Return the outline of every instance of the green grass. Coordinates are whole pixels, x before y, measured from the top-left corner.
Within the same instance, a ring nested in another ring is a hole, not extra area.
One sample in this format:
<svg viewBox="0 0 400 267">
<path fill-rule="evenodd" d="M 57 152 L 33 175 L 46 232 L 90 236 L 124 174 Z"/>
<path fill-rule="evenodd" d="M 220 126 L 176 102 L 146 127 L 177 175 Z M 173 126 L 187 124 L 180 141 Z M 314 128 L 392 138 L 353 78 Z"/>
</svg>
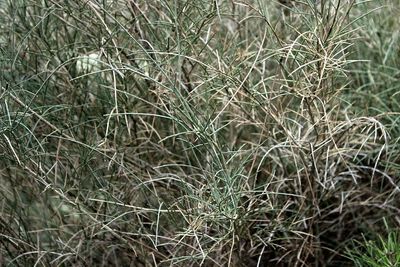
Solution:
<svg viewBox="0 0 400 267">
<path fill-rule="evenodd" d="M 11 266 L 270 266 L 353 266 L 354 262 L 347 256 L 347 247 L 353 242 L 361 242 L 368 232 L 385 234 L 387 229 L 377 221 L 386 216 L 389 225 L 398 226 L 400 156 L 399 133 L 400 95 L 398 91 L 400 47 L 397 28 L 400 5 L 394 1 L 315 1 L 305 0 L 286 6 L 278 1 L 209 1 L 191 0 L 169 1 L 101 0 L 97 1 L 16 0 L 4 2 L 0 9 L 0 85 L 0 265 Z"/>
<path fill-rule="evenodd" d="M 364 241 L 355 243 L 352 248 L 349 248 L 348 255 L 353 261 L 357 267 L 381 267 L 388 266 L 386 267 L 396 266 L 400 266 L 400 250 L 399 235 L 398 231 L 393 230 L 389 228 L 386 223 L 387 231 L 387 237 L 376 236 L 371 241 L 364 237 Z"/>
</svg>

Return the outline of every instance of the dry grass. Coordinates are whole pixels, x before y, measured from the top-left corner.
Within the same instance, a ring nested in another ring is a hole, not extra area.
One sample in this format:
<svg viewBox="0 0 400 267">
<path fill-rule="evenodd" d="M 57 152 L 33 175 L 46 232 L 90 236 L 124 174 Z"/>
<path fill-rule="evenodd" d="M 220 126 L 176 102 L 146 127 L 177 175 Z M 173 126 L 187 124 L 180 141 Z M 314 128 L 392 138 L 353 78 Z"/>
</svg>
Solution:
<svg viewBox="0 0 400 267">
<path fill-rule="evenodd" d="M 383 216 L 393 225 L 399 224 L 398 211 L 400 149 L 398 140 L 400 103 L 396 89 L 399 71 L 395 55 L 400 50 L 397 35 L 388 36 L 397 18 L 389 15 L 384 25 L 367 26 L 369 19 L 385 10 L 394 15 L 400 6 L 387 1 L 360 2 L 356 1 L 299 1 L 293 4 L 283 4 L 278 1 L 100 1 L 18 0 L 7 1 L 1 12 L 1 108 L 0 133 L 1 161 L 0 260 L 7 266 L 267 266 L 344 266 L 351 264 L 344 255 L 350 239 L 362 240 L 362 232 L 386 230 L 378 223 Z M 368 42 L 368 47 L 362 46 L 366 39 L 375 40 L 373 31 L 386 31 L 381 42 Z M 386 56 L 379 68 L 371 64 L 382 57 L 381 52 Z M 381 89 L 391 81 L 384 96 Z"/>
</svg>

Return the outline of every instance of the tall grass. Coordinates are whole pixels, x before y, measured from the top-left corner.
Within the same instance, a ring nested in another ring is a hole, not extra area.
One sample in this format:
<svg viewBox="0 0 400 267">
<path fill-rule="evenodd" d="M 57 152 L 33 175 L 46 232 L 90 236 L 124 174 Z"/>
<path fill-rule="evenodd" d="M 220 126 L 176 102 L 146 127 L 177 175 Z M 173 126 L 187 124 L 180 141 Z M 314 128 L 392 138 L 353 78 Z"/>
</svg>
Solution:
<svg viewBox="0 0 400 267">
<path fill-rule="evenodd" d="M 395 56 L 399 44 L 395 34 L 389 39 L 397 17 L 388 16 L 384 25 L 367 26 L 384 10 L 394 15 L 400 6 L 388 1 L 258 1 L 167 1 L 105 0 L 99 1 L 15 0 L 6 2 L 1 9 L 1 136 L 1 173 L 0 259 L 7 266 L 267 266 L 344 266 L 350 263 L 345 255 L 349 239 L 362 239 L 361 232 L 385 230 L 384 226 L 374 224 L 384 215 L 392 225 L 398 225 L 399 159 L 398 120 L 399 104 L 396 83 L 398 66 Z M 365 38 L 374 40 L 373 31 L 385 31 L 383 41 L 371 44 Z M 373 62 L 380 59 L 385 58 L 378 68 Z"/>
</svg>

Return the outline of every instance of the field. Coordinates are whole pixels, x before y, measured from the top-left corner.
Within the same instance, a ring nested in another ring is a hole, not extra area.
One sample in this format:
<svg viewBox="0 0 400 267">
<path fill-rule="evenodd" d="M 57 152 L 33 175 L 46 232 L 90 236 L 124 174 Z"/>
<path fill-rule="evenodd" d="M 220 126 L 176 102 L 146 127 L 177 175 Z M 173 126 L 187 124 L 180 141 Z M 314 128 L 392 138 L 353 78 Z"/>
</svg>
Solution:
<svg viewBox="0 0 400 267">
<path fill-rule="evenodd" d="M 321 266 L 400 266 L 400 45 L 400 0 L 238 0 L 2 0 L 0 8 L 0 266 L 232 266 Z"/>
</svg>

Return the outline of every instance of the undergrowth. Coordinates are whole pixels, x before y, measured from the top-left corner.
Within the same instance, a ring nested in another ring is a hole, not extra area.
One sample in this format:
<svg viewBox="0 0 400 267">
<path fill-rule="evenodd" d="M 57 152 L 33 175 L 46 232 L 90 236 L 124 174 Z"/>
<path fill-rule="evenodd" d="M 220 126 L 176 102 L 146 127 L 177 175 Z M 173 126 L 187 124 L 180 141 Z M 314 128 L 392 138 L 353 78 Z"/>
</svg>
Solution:
<svg viewBox="0 0 400 267">
<path fill-rule="evenodd" d="M 398 16 L 400 5 L 395 1 L 319 0 L 289 1 L 113 0 L 64 1 L 60 0 L 5 0 L 0 9 L 1 74 L 0 165 L 0 262 L 7 266 L 271 266 L 353 266 L 346 254 L 346 247 L 352 239 L 361 241 L 365 232 L 384 232 L 386 227 L 378 222 L 385 216 L 390 225 L 399 226 L 400 125 L 398 119 L 400 110 Z"/>
<path fill-rule="evenodd" d="M 400 266 L 400 238 L 399 234 L 397 230 L 393 230 L 391 226 L 390 228 L 384 220 L 383 222 L 387 228 L 387 232 L 385 237 L 380 236 L 375 233 L 372 238 L 364 237 L 364 241 L 357 241 L 353 243 L 351 247 L 348 248 L 348 256 L 354 263 L 356 267 L 385 267 Z"/>
</svg>

